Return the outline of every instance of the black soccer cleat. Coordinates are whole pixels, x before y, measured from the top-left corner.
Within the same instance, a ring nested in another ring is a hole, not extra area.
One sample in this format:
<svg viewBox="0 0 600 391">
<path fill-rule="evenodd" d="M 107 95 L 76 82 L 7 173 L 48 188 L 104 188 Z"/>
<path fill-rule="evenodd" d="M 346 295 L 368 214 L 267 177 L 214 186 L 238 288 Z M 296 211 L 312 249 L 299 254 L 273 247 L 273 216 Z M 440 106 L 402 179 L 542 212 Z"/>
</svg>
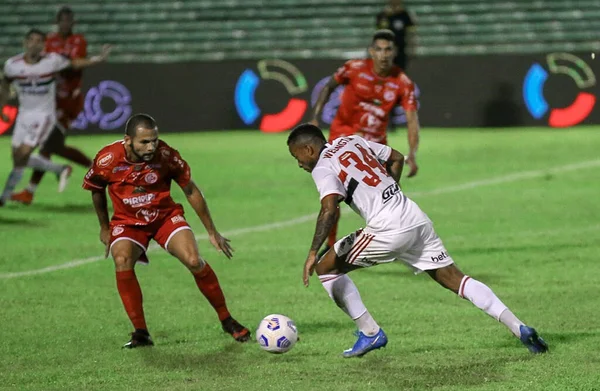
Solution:
<svg viewBox="0 0 600 391">
<path fill-rule="evenodd" d="M 242 343 L 250 340 L 251 334 L 249 330 L 231 317 L 229 317 L 221 322 L 223 331 L 229 334 L 237 341 Z"/>
<path fill-rule="evenodd" d="M 131 335 L 130 341 L 123 345 L 123 348 L 133 349 L 134 348 L 148 346 L 153 346 L 154 344 L 147 330 L 141 329 L 136 329 Z"/>
</svg>

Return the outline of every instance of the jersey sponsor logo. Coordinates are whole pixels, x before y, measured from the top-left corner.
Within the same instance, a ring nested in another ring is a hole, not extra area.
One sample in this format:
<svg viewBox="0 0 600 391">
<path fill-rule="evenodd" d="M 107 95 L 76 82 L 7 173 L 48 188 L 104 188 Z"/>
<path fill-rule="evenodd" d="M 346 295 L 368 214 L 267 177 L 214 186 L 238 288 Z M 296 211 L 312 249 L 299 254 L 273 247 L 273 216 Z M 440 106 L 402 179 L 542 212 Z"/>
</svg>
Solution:
<svg viewBox="0 0 600 391">
<path fill-rule="evenodd" d="M 155 173 L 153 172 L 151 172 L 147 174 L 146 173 L 145 180 L 148 184 L 152 184 L 156 183 L 158 179 L 158 175 Z"/>
<path fill-rule="evenodd" d="M 364 102 L 359 102 L 359 107 L 363 109 L 363 110 L 374 114 L 375 115 L 379 117 L 384 118 L 386 114 L 385 110 L 384 110 L 380 108 L 375 105 Z"/>
<path fill-rule="evenodd" d="M 363 72 L 362 71 L 359 75 L 359 78 L 361 78 L 371 81 L 375 80 L 373 79 L 375 78 L 371 76 Z"/>
<path fill-rule="evenodd" d="M 394 195 L 399 193 L 400 191 L 398 184 L 394 183 L 386 188 L 382 193 L 382 197 L 383 201 L 384 204 L 391 200 Z"/>
<path fill-rule="evenodd" d="M 385 86 L 393 89 L 399 89 L 400 87 L 400 86 L 394 83 L 390 82 L 386 82 Z"/>
<path fill-rule="evenodd" d="M 158 210 L 154 209 L 140 209 L 136 214 L 136 218 L 139 220 L 143 220 L 147 223 L 151 223 L 155 221 L 157 218 L 159 214 Z"/>
<path fill-rule="evenodd" d="M 109 152 L 100 157 L 97 161 L 97 166 L 101 168 L 105 168 L 109 166 L 112 162 L 114 160 L 114 156 L 113 153 Z"/>
<path fill-rule="evenodd" d="M 371 89 L 369 86 L 362 84 L 359 83 L 355 86 L 359 89 L 361 89 L 365 91 L 369 91 L 370 93 Z"/>
<path fill-rule="evenodd" d="M 187 221 L 185 219 L 182 215 L 178 215 L 171 218 L 171 222 L 174 224 L 183 223 Z"/>
<path fill-rule="evenodd" d="M 395 92 L 389 90 L 384 92 L 384 99 L 389 102 L 394 100 L 396 96 Z"/>
<path fill-rule="evenodd" d="M 159 163 L 155 164 L 149 164 L 144 168 L 147 169 L 159 169 L 163 166 Z"/>
<path fill-rule="evenodd" d="M 152 202 L 155 198 L 156 197 L 154 193 L 148 193 L 150 194 L 146 194 L 138 196 L 126 198 L 123 199 L 123 203 L 132 207 L 133 208 L 138 208 L 151 204 Z"/>
<path fill-rule="evenodd" d="M 160 150 L 161 155 L 166 158 L 168 158 L 171 154 L 171 152 L 167 149 L 164 148 Z"/>
<path fill-rule="evenodd" d="M 117 236 L 124 232 L 124 230 L 125 230 L 123 226 L 115 226 L 112 232 L 112 236 Z"/>
<path fill-rule="evenodd" d="M 432 256 L 431 259 L 432 262 L 440 262 L 448 258 L 449 258 L 449 256 L 447 252 L 443 251 L 437 256 Z"/>
<path fill-rule="evenodd" d="M 129 169 L 129 166 L 117 166 L 113 168 L 112 173 L 116 173 L 121 171 L 125 171 Z"/>
</svg>

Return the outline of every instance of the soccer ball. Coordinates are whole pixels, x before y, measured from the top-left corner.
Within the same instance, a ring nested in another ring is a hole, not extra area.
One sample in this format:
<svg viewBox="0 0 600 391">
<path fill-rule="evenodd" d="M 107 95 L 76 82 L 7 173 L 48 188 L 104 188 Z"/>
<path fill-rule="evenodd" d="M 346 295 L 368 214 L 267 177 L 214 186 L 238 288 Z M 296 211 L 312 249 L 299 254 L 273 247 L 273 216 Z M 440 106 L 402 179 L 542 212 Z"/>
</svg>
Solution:
<svg viewBox="0 0 600 391">
<path fill-rule="evenodd" d="M 281 314 L 272 314 L 264 318 L 259 325 L 256 334 L 257 341 L 262 349 L 268 352 L 280 354 L 289 351 L 294 346 L 298 339 L 298 335 L 296 326 L 293 320 Z"/>
</svg>

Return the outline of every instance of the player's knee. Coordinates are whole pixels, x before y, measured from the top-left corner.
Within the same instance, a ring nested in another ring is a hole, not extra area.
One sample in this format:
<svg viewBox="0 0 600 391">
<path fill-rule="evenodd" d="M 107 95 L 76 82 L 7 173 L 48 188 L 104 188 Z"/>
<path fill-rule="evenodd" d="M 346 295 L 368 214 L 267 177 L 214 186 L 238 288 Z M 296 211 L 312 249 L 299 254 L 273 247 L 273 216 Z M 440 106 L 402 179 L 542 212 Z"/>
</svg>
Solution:
<svg viewBox="0 0 600 391">
<path fill-rule="evenodd" d="M 114 262 L 116 270 L 117 271 L 122 271 L 129 270 L 133 269 L 133 265 L 134 265 L 133 259 L 130 255 L 117 253 L 113 255 Z"/>
<path fill-rule="evenodd" d="M 186 256 L 184 260 L 183 259 L 184 263 L 189 270 L 193 272 L 197 272 L 201 270 L 206 264 L 204 260 L 197 254 L 191 254 L 187 256 Z"/>
</svg>

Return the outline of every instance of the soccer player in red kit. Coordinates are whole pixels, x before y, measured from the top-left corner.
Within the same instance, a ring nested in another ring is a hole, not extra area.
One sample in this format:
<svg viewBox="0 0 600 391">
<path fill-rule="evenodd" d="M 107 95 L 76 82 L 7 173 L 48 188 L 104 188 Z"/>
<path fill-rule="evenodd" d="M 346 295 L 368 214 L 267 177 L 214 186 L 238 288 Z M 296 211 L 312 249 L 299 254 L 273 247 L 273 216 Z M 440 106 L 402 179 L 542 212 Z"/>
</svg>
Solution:
<svg viewBox="0 0 600 391">
<path fill-rule="evenodd" d="M 337 70 L 321 92 L 314 108 L 313 124 L 317 126 L 323 109 L 330 96 L 339 85 L 345 85 L 337 113 L 330 127 L 329 143 L 342 136 L 358 135 L 368 141 L 387 145 L 387 130 L 390 114 L 398 103 L 404 108 L 407 120 L 409 151 L 406 162 L 410 169 L 408 176 L 411 177 L 417 174 L 416 154 L 419 142 L 419 124 L 414 84 L 401 68 L 397 67 L 393 62 L 396 51 L 394 44 L 394 33 L 389 30 L 378 30 L 373 36 L 369 49 L 370 59 L 350 60 Z M 325 253 L 336 243 L 337 222 L 329 234 L 327 245 L 320 255 Z"/>
<path fill-rule="evenodd" d="M 65 144 L 66 133 L 71 128 L 71 124 L 83 109 L 84 97 L 81 92 L 83 71 L 74 69 L 66 69 L 61 72 L 58 77 L 56 102 L 57 106 L 57 123 L 47 140 L 40 148 L 40 154 L 47 158 L 55 154 L 89 169 L 92 162 L 90 158 L 78 149 Z M 45 53 L 58 53 L 71 59 L 87 57 L 87 43 L 83 35 L 73 33 L 74 13 L 71 8 L 64 6 L 57 13 L 56 20 L 58 27 L 58 32 L 48 34 L 45 44 Z M 22 191 L 11 196 L 12 200 L 28 205 L 32 203 L 34 194 L 44 175 L 44 171 L 34 170 L 27 188 Z"/>
<path fill-rule="evenodd" d="M 214 224 L 204 197 L 191 178 L 190 168 L 177 151 L 159 139 L 158 128 L 153 118 L 145 114 L 136 114 L 127 121 L 124 140 L 115 142 L 101 149 L 84 179 L 83 188 L 92 192 L 93 203 L 100 223 L 100 239 L 106 246 L 106 256 L 111 253 L 115 264 L 117 288 L 126 311 L 135 329 L 130 341 L 123 346 L 129 348 L 153 345 L 145 320 L 142 302 L 142 293 L 134 269 L 136 262 L 148 262 L 146 251 L 152 238 L 183 263 L 191 272 L 199 289 L 216 311 L 224 331 L 241 343 L 250 340 L 250 331 L 232 318 L 216 275 L 209 265 L 199 254 L 195 237 L 185 219 L 182 205 L 175 203 L 170 194 L 171 180 L 175 181 L 183 190 L 190 204 L 207 230 L 211 244 L 230 259 L 233 253 L 228 240 L 220 235 Z M 114 213 L 109 221 L 107 205 L 106 187 L 113 205 Z"/>
</svg>

